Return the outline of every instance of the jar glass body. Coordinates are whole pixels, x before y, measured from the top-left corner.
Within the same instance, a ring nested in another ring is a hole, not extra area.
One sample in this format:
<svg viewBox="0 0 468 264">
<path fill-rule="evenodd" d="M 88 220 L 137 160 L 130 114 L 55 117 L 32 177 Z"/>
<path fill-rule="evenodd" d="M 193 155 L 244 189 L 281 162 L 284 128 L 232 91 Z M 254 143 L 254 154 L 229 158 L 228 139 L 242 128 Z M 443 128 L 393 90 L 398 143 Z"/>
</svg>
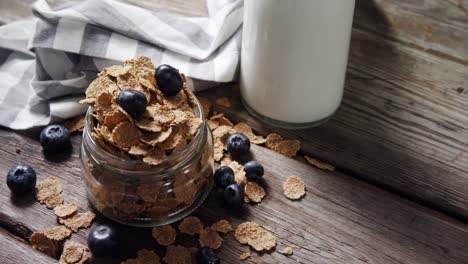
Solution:
<svg viewBox="0 0 468 264">
<path fill-rule="evenodd" d="M 174 222 L 188 215 L 198 208 L 208 195 L 213 185 L 214 160 L 213 155 L 213 138 L 211 132 L 205 121 L 190 144 L 182 150 L 167 157 L 160 165 L 154 166 L 147 165 L 140 160 L 124 160 L 110 154 L 100 147 L 93 139 L 90 132 L 92 119 L 91 115 L 92 111 L 90 107 L 87 114 L 80 154 L 82 169 L 86 184 L 88 198 L 92 206 L 104 216 L 122 224 L 133 226 L 144 226 L 148 227 L 164 225 Z M 198 111 L 199 117 L 203 115 L 199 106 Z"/>
</svg>

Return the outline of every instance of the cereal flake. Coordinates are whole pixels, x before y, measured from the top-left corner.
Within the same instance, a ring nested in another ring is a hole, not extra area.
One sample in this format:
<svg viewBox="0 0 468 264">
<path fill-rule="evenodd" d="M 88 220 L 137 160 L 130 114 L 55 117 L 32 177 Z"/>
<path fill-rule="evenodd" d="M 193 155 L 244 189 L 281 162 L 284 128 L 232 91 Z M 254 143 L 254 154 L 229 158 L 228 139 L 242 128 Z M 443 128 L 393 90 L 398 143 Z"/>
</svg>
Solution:
<svg viewBox="0 0 468 264">
<path fill-rule="evenodd" d="M 176 238 L 176 230 L 170 225 L 166 225 L 164 226 L 158 227 L 154 227 L 152 230 L 152 235 L 155 239 L 158 244 L 164 246 L 168 246 L 174 243 Z"/>
<path fill-rule="evenodd" d="M 185 234 L 192 235 L 199 234 L 202 229 L 203 231 L 203 224 L 198 217 L 190 216 L 186 218 L 179 224 L 178 228 L 180 232 Z"/>
<path fill-rule="evenodd" d="M 198 250 L 195 248 L 188 248 L 178 245 L 171 245 L 167 247 L 166 254 L 163 259 L 164 262 L 172 264 L 189 264 L 196 263 L 196 254 Z"/>
<path fill-rule="evenodd" d="M 303 181 L 300 177 L 295 176 L 291 176 L 284 182 L 283 187 L 284 195 L 288 198 L 292 200 L 297 200 L 301 198 L 305 195 L 305 185 Z"/>
<path fill-rule="evenodd" d="M 79 228 L 86 228 L 90 226 L 95 217 L 94 213 L 90 211 L 86 211 L 88 212 L 80 213 L 76 213 L 68 217 L 64 218 L 59 218 L 59 222 L 74 232 L 77 232 Z"/>
<path fill-rule="evenodd" d="M 59 205 L 63 203 L 63 198 L 62 194 L 63 188 L 61 182 L 55 177 L 51 176 L 39 182 L 36 187 L 36 198 L 41 204 L 45 204 L 47 208 L 52 209 Z"/>
<path fill-rule="evenodd" d="M 238 241 L 242 244 L 248 244 L 257 251 L 270 250 L 276 246 L 276 240 L 275 236 L 268 231 L 261 227 L 257 223 L 251 222 L 247 222 L 240 224 L 237 228 L 235 232 L 235 236 Z"/>
<path fill-rule="evenodd" d="M 211 226 L 212 229 L 219 233 L 227 234 L 228 233 L 233 231 L 233 229 L 231 225 L 228 221 L 223 219 L 216 222 Z"/>
<path fill-rule="evenodd" d="M 293 248 L 288 246 L 289 247 L 286 247 L 280 250 L 279 253 L 283 254 L 284 255 L 288 256 L 293 254 Z"/>
<path fill-rule="evenodd" d="M 245 195 L 248 197 L 249 201 L 254 201 L 252 202 L 258 203 L 262 201 L 262 200 L 266 195 L 266 193 L 263 187 L 259 185 L 255 182 L 247 182 L 247 183 L 245 186 Z"/>
<path fill-rule="evenodd" d="M 217 232 L 210 227 L 207 227 L 200 232 L 199 242 L 202 247 L 206 246 L 215 249 L 217 249 L 221 247 L 223 239 L 221 238 Z"/>
<path fill-rule="evenodd" d="M 251 253 L 249 252 L 245 252 L 241 254 L 240 253 L 239 259 L 242 260 L 246 260 L 251 257 Z"/>
<path fill-rule="evenodd" d="M 62 218 L 70 216 L 78 211 L 78 207 L 76 204 L 72 203 L 68 203 L 57 206 L 53 210 L 54 212 L 57 216 Z"/>
<path fill-rule="evenodd" d="M 285 140 L 279 135 L 274 133 L 267 136 L 265 144 L 267 148 L 271 149 L 283 155 L 291 158 L 292 157 L 296 155 L 300 148 L 300 141 L 296 140 Z"/>
<path fill-rule="evenodd" d="M 61 256 L 59 262 L 59 264 L 82 264 L 86 262 L 89 258 L 90 257 L 89 253 L 89 249 L 84 245 L 76 242 L 70 241 L 65 244 L 62 255 Z"/>
<path fill-rule="evenodd" d="M 332 165 L 313 158 L 306 155 L 304 157 L 308 163 L 320 169 L 324 170 L 333 171 L 335 170 L 335 166 Z"/>
</svg>

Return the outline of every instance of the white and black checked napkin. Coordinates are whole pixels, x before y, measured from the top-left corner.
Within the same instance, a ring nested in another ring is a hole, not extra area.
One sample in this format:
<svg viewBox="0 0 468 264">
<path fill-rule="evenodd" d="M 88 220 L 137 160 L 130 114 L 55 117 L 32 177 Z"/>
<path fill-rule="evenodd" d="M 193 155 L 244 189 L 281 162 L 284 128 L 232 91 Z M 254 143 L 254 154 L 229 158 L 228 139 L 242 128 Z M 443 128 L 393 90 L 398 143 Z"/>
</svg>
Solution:
<svg viewBox="0 0 468 264">
<path fill-rule="evenodd" d="M 26 129 L 60 121 L 84 112 L 87 108 L 77 102 L 84 97 L 84 90 L 102 68 L 119 63 L 127 59 L 142 55 L 150 57 L 156 65 L 163 64 L 173 65 L 188 76 L 192 87 L 197 91 L 219 82 L 229 82 L 235 78 L 239 61 L 243 1 L 239 0 L 206 0 L 208 17 L 188 17 L 160 12 L 154 12 L 116 0 L 87 0 L 52 9 L 45 0 L 38 0 L 33 6 L 34 18 L 14 22 L 0 27 L 0 126 L 8 127 L 12 129 Z"/>
</svg>

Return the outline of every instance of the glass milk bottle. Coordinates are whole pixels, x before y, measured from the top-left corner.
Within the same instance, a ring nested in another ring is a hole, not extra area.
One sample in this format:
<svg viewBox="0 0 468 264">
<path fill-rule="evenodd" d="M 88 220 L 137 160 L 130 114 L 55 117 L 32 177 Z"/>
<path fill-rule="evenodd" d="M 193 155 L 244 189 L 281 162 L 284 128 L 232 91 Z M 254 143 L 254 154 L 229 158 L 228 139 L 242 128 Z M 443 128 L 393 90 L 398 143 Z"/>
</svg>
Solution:
<svg viewBox="0 0 468 264">
<path fill-rule="evenodd" d="M 241 62 L 241 79 L 240 83 L 243 102 L 250 113 L 261 120 L 271 125 L 292 129 L 299 129 L 315 126 L 327 120 L 339 107 L 342 97 L 347 63 L 355 0 L 245 0 Z"/>
</svg>

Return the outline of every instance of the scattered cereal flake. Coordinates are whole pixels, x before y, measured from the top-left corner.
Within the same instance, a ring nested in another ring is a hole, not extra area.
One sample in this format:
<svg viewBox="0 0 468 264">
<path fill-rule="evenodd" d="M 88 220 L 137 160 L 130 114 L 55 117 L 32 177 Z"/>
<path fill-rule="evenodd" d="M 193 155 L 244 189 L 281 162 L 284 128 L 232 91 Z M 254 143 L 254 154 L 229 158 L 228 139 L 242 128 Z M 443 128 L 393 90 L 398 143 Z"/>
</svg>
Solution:
<svg viewBox="0 0 468 264">
<path fill-rule="evenodd" d="M 231 107 L 231 103 L 228 97 L 219 97 L 221 98 L 217 98 L 215 102 L 216 104 L 224 107 L 229 108 Z"/>
<path fill-rule="evenodd" d="M 215 161 L 219 161 L 223 158 L 224 150 L 224 146 L 222 142 L 219 138 L 216 138 L 214 144 L 214 157 Z"/>
<path fill-rule="evenodd" d="M 178 245 L 172 245 L 167 247 L 166 254 L 163 259 L 164 262 L 171 264 L 187 264 L 196 263 L 196 255 L 197 249 L 195 248 L 188 248 Z"/>
<path fill-rule="evenodd" d="M 216 128 L 212 133 L 214 138 L 217 138 L 221 139 L 222 142 L 225 143 L 226 138 L 235 131 L 229 126 L 227 126 L 223 125 Z"/>
<path fill-rule="evenodd" d="M 59 262 L 59 264 L 82 264 L 86 262 L 89 258 L 89 249 L 84 245 L 76 242 L 70 241 L 65 244 L 62 255 L 61 256 Z"/>
<path fill-rule="evenodd" d="M 158 227 L 154 227 L 152 230 L 152 235 L 155 239 L 158 244 L 164 246 L 168 246 L 174 243 L 176 238 L 176 230 L 170 225 L 166 225 L 164 226 Z"/>
<path fill-rule="evenodd" d="M 22 149 L 18 146 L 15 147 L 15 152 L 18 154 L 20 154 L 22 150 L 20 150 Z"/>
<path fill-rule="evenodd" d="M 59 247 L 61 242 L 62 242 L 71 235 L 71 231 L 65 227 L 60 225 L 55 227 L 47 228 L 41 231 L 35 232 L 31 235 L 30 240 L 33 248 L 42 252 L 50 256 L 55 258 Z"/>
<path fill-rule="evenodd" d="M 200 233 L 199 241 L 202 247 L 207 246 L 214 249 L 218 249 L 222 244 L 223 239 L 220 236 L 217 232 L 210 227 L 206 227 L 208 228 L 203 229 Z"/>
<path fill-rule="evenodd" d="M 145 249 L 142 249 L 137 252 L 137 258 L 135 259 L 137 264 L 158 264 L 160 263 L 160 259 L 158 255 L 153 251 Z"/>
<path fill-rule="evenodd" d="M 291 247 L 286 247 L 282 249 L 278 252 L 284 255 L 288 256 L 293 254 L 293 248 Z"/>
<path fill-rule="evenodd" d="M 46 237 L 44 233 L 42 232 L 35 232 L 31 235 L 30 240 L 33 248 L 50 256 L 54 258 L 56 258 L 57 252 L 59 245 L 54 241 Z"/>
<path fill-rule="evenodd" d="M 120 123 L 113 129 L 112 134 L 112 140 L 118 147 L 125 148 L 129 148 L 138 144 L 140 136 L 139 137 L 139 132 L 134 123 L 130 122 L 124 122 Z"/>
<path fill-rule="evenodd" d="M 263 144 L 267 141 L 266 140 L 264 137 L 255 135 L 253 132 L 252 128 L 249 127 L 246 123 L 240 122 L 234 126 L 234 130 L 238 131 L 237 132 L 245 134 L 249 139 L 251 143 L 259 145 Z"/>
<path fill-rule="evenodd" d="M 247 183 L 245 186 L 245 195 L 248 197 L 249 201 L 254 201 L 252 202 L 258 203 L 262 201 L 262 200 L 266 195 L 265 191 L 262 186 L 261 186 L 254 182 L 247 182 Z"/>
<path fill-rule="evenodd" d="M 162 163 L 164 159 L 165 155 L 165 154 L 164 150 L 160 149 L 159 147 L 152 149 L 143 159 L 143 163 L 144 162 L 151 165 L 158 165 Z"/>
<path fill-rule="evenodd" d="M 82 132 L 84 128 L 84 115 L 80 115 L 75 117 L 74 117 L 67 120 L 63 123 L 64 127 L 65 127 L 72 133 L 77 131 Z"/>
<path fill-rule="evenodd" d="M 180 232 L 185 234 L 192 235 L 199 234 L 200 232 L 203 228 L 203 224 L 198 217 L 190 216 L 186 218 L 179 224 L 178 228 Z"/>
<path fill-rule="evenodd" d="M 69 237 L 71 237 L 70 236 L 72 232 L 67 228 L 65 226 L 59 225 L 60 226 L 50 227 L 52 228 L 47 228 L 42 231 L 46 237 L 52 240 L 59 241 L 61 241 Z"/>
<path fill-rule="evenodd" d="M 234 173 L 234 179 L 236 183 L 237 184 L 241 186 L 245 186 L 247 182 L 246 174 L 242 165 L 235 161 L 230 161 L 232 162 L 226 165 L 230 167 L 233 169 Z"/>
<path fill-rule="evenodd" d="M 233 231 L 233 229 L 231 225 L 228 221 L 223 219 L 216 222 L 210 227 L 217 232 L 225 234 L 229 233 L 229 232 Z"/>
<path fill-rule="evenodd" d="M 96 215 L 92 212 L 88 211 L 87 212 L 81 213 L 76 213 L 68 217 L 64 218 L 59 218 L 59 222 L 74 232 L 77 232 L 79 228 L 86 228 L 90 226 L 92 222 Z"/>
<path fill-rule="evenodd" d="M 240 224 L 237 228 L 235 232 L 235 236 L 238 241 L 242 244 L 248 244 L 253 248 L 258 251 L 269 250 L 276 246 L 276 238 L 268 231 L 261 227 L 257 223 L 251 222 L 247 222 Z"/>
<path fill-rule="evenodd" d="M 332 165 L 321 161 L 313 158 L 306 155 L 306 156 L 303 157 L 307 160 L 307 162 L 310 164 L 320 169 L 325 170 L 333 171 L 335 170 L 335 166 Z"/>
<path fill-rule="evenodd" d="M 242 253 L 239 257 L 240 260 L 246 260 L 251 257 L 251 253 L 249 252 L 244 252 L 246 253 Z"/>
<path fill-rule="evenodd" d="M 57 206 L 53 210 L 54 212 L 57 216 L 62 218 L 70 216 L 78 211 L 78 207 L 76 204 L 72 203 L 68 203 Z"/>
<path fill-rule="evenodd" d="M 269 135 L 268 135 L 266 139 L 266 147 L 271 149 L 279 153 L 288 157 L 292 157 L 295 156 L 300 148 L 300 141 L 296 140 L 285 140 L 279 135 L 274 133 Z"/>
<path fill-rule="evenodd" d="M 50 209 L 54 208 L 59 205 L 63 203 L 63 198 L 61 194 L 63 189 L 61 184 L 56 177 L 51 176 L 39 182 L 36 187 L 36 199 L 41 203 L 46 205 Z"/>
<path fill-rule="evenodd" d="M 212 103 L 210 99 L 203 97 L 198 97 L 198 99 L 202 107 L 205 119 L 206 118 L 207 118 L 210 112 L 212 107 Z"/>
<path fill-rule="evenodd" d="M 302 198 L 305 194 L 305 185 L 303 181 L 300 177 L 295 176 L 291 176 L 284 182 L 283 187 L 284 195 L 288 198 L 292 200 L 296 200 Z"/>
</svg>

